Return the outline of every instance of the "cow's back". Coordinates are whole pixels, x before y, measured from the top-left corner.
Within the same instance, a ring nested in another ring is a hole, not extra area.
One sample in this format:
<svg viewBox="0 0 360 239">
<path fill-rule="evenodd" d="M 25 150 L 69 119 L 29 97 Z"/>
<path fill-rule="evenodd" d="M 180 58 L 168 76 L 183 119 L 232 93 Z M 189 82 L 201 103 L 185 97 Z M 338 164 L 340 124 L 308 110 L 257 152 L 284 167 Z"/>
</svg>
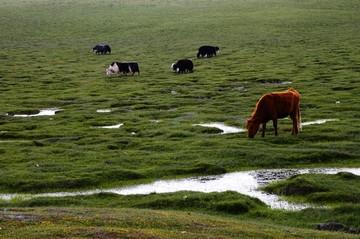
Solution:
<svg viewBox="0 0 360 239">
<path fill-rule="evenodd" d="M 296 112 L 299 102 L 299 95 L 297 91 L 293 90 L 289 90 L 285 92 L 278 92 L 266 94 L 260 99 L 256 106 L 252 116 L 259 119 L 263 122 L 266 122 L 274 118 L 284 118 L 288 116 L 293 113 L 297 113 Z"/>
<path fill-rule="evenodd" d="M 292 91 L 288 91 L 283 93 L 278 93 L 273 95 L 274 99 L 274 104 L 277 111 L 277 114 L 278 118 L 284 118 L 290 115 L 290 114 L 295 113 L 297 109 L 297 105 L 299 104 L 299 96 L 297 92 L 296 93 Z"/>
</svg>

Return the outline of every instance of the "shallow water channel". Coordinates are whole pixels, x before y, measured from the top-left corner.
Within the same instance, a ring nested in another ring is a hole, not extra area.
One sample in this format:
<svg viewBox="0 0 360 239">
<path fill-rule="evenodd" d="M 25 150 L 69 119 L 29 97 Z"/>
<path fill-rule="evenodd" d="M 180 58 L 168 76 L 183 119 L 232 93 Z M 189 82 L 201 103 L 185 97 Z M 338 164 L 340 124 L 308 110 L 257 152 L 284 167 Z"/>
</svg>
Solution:
<svg viewBox="0 0 360 239">
<path fill-rule="evenodd" d="M 154 193 L 167 193 L 183 191 L 191 191 L 207 193 L 216 192 L 233 191 L 259 199 L 274 209 L 298 210 L 310 207 L 310 205 L 290 203 L 281 199 L 276 195 L 267 193 L 259 190 L 259 188 L 273 182 L 288 178 L 294 175 L 307 173 L 328 174 L 335 174 L 339 172 L 349 172 L 360 176 L 360 168 L 317 168 L 315 169 L 282 169 L 260 170 L 228 173 L 222 175 L 210 176 L 194 177 L 176 180 L 160 180 L 152 183 L 139 185 L 135 186 L 109 189 L 100 189 L 75 192 L 68 192 L 48 193 L 28 195 L 14 194 L 0 194 L 0 198 L 4 200 L 10 200 L 14 198 L 28 199 L 36 197 L 59 197 L 83 195 L 90 195 L 103 192 L 113 193 L 123 195 L 147 194 Z"/>
</svg>

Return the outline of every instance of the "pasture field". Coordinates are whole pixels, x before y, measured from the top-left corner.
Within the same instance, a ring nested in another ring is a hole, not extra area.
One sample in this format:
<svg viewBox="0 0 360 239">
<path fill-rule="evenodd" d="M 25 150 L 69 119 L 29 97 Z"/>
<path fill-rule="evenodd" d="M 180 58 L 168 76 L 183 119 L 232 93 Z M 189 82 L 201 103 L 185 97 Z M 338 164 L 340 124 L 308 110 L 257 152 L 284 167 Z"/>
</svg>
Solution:
<svg viewBox="0 0 360 239">
<path fill-rule="evenodd" d="M 303 0 L 195 0 L 74 1 L 36 0 L 0 0 L 0 30 L 1 34 L 0 67 L 0 193 L 28 193 L 68 191 L 130 185 L 166 178 L 178 178 L 196 175 L 205 175 L 259 168 L 322 167 L 360 167 L 360 6 L 357 0 Z M 274 137 L 271 121 L 265 139 L 258 135 L 250 141 L 245 133 L 221 134 L 220 130 L 198 126 L 193 124 L 219 122 L 243 129 L 259 98 L 266 93 L 285 90 L 293 86 L 301 95 L 302 122 L 309 122 L 321 119 L 334 119 L 323 124 L 305 125 L 298 136 L 291 136 L 291 122 L 288 118 L 279 121 L 279 137 Z M 289 232 L 309 238 L 320 237 L 337 239 L 337 234 L 313 232 L 312 225 L 298 223 L 299 218 L 308 216 L 309 212 L 286 213 L 272 212 L 260 206 L 258 210 L 240 217 L 210 209 L 212 220 L 236 222 L 239 227 L 258 214 L 256 220 L 271 227 L 270 234 L 259 236 L 250 226 L 247 234 L 255 238 L 277 238 L 278 232 L 289 229 L 284 218 L 289 218 L 289 226 L 303 227 L 301 232 Z M 95 200 L 90 197 L 74 197 L 67 202 L 50 203 L 45 199 L 39 203 L 0 202 L 6 208 L 32 207 L 37 213 L 47 215 L 41 206 L 66 207 L 79 205 L 72 215 L 82 214 L 86 207 L 105 214 L 107 209 L 95 209 L 101 201 L 101 195 Z M 107 77 L 104 70 L 114 61 L 139 61 L 140 75 Z M 317 214 L 323 220 L 334 218 L 347 223 L 360 208 L 356 202 L 349 210 L 320 210 Z M 181 212 L 142 209 L 131 211 L 132 228 L 140 233 L 142 227 L 135 223 L 144 210 L 155 217 L 174 215 L 179 221 L 186 216 Z M 171 63 L 183 58 L 192 58 L 195 66 L 194 73 L 178 75 L 169 70 Z M 220 53 L 214 58 L 196 58 L 197 48 L 202 45 L 220 46 Z M 143 238 L 162 238 L 176 230 L 176 223 L 170 222 L 163 230 L 144 234 Z M 33 113 L 50 108 L 61 109 L 54 116 L 17 117 L 13 115 Z M 113 52 L 109 55 L 96 55 L 90 51 L 98 43 L 110 44 Z M 111 229 L 111 222 L 80 227 L 74 237 L 87 237 L 82 231 L 87 226 Z M 178 238 L 201 238 L 205 234 L 177 235 Z M 124 230 L 117 237 L 140 238 Z M 219 230 L 216 235 L 231 238 L 237 237 Z M 121 128 L 111 129 L 99 127 L 122 124 Z M 207 216 L 191 215 L 203 222 Z M 54 230 L 53 238 L 60 237 L 60 231 Z M 104 109 L 110 109 L 110 113 L 98 113 Z M 165 209 L 180 210 L 175 205 Z M 24 224 L 10 224 L 20 229 Z M 358 219 L 352 227 L 360 227 Z M 108 196 L 115 202 L 120 198 Z M 180 198 L 184 195 L 180 193 L 173 196 Z M 79 203 L 88 200 L 91 205 Z M 128 209 L 119 209 L 120 215 Z M 314 217 L 310 223 L 315 223 L 318 218 Z M 197 209 L 187 208 L 197 214 Z M 12 233 L 4 229 L 0 233 Z M 95 232 L 88 237 L 97 237 Z"/>
</svg>

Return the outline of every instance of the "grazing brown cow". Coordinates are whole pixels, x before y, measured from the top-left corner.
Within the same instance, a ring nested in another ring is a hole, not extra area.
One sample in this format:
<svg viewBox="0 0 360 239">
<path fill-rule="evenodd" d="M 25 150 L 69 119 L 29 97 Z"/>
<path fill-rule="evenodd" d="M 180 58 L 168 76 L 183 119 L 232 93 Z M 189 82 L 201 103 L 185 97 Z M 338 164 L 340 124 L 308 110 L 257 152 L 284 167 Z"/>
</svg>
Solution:
<svg viewBox="0 0 360 239">
<path fill-rule="evenodd" d="M 292 123 L 292 135 L 297 134 L 301 128 L 300 100 L 300 95 L 295 89 L 291 88 L 289 90 L 282 92 L 276 92 L 263 95 L 256 105 L 255 109 L 252 114 L 251 118 L 247 120 L 246 128 L 248 129 L 248 137 L 253 138 L 259 130 L 260 124 L 263 124 L 262 131 L 262 137 L 266 136 L 265 135 L 266 127 L 266 123 L 271 120 L 273 121 L 273 125 L 275 130 L 275 136 L 279 135 L 278 134 L 277 123 L 279 118 L 284 118 L 290 116 Z"/>
</svg>

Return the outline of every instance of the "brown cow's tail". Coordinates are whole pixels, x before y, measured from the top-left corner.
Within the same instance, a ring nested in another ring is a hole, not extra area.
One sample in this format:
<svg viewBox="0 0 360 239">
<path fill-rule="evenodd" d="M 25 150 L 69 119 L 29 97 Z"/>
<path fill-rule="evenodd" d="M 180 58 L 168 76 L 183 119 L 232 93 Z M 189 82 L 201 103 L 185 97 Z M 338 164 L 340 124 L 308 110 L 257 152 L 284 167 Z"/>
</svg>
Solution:
<svg viewBox="0 0 360 239">
<path fill-rule="evenodd" d="M 300 131 L 302 130 L 301 118 L 300 105 L 300 101 L 297 108 L 297 114 L 296 112 L 297 116 L 296 114 L 297 120 L 297 126 Z"/>
</svg>

